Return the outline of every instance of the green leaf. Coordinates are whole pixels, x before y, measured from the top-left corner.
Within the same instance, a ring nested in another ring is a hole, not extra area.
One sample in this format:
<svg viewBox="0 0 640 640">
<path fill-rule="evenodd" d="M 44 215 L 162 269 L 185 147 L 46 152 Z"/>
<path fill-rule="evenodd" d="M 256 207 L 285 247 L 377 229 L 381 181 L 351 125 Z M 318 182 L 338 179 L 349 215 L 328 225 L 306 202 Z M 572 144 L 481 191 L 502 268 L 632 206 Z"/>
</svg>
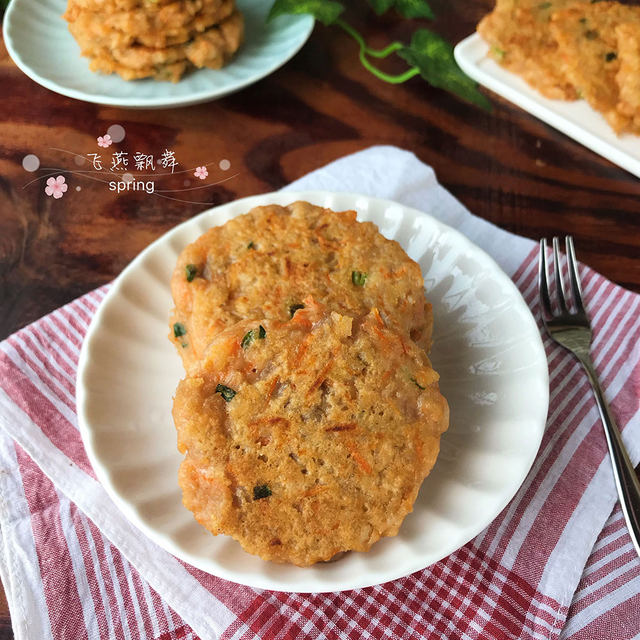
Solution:
<svg viewBox="0 0 640 640">
<path fill-rule="evenodd" d="M 370 4 L 374 10 L 378 15 L 382 15 L 391 8 L 392 8 L 395 3 L 395 0 L 368 0 Z"/>
<path fill-rule="evenodd" d="M 395 6 L 397 11 L 406 18 L 421 18 L 434 19 L 435 16 L 429 4 L 423 0 L 396 0 Z"/>
<path fill-rule="evenodd" d="M 478 91 L 476 83 L 461 71 L 455 60 L 453 53 L 453 47 L 439 35 L 427 29 L 420 29 L 414 33 L 410 46 L 400 49 L 397 54 L 412 66 L 418 69 L 422 77 L 433 86 L 445 89 L 470 102 L 487 110 L 491 110 L 491 104 L 487 98 Z"/>
<path fill-rule="evenodd" d="M 174 323 L 173 327 L 174 337 L 178 338 L 186 334 L 187 330 L 186 329 L 182 323 L 176 322 L 178 323 Z"/>
<path fill-rule="evenodd" d="M 291 14 L 309 14 L 326 26 L 335 22 L 345 9 L 341 3 L 331 0 L 276 0 L 273 5 L 269 13 L 267 20 L 269 21 L 280 15 Z"/>
<path fill-rule="evenodd" d="M 410 19 L 415 18 L 423 18 L 434 19 L 434 14 L 429 4 L 424 0 L 369 0 L 369 3 L 377 14 L 381 15 L 393 7 L 403 16 Z"/>
</svg>

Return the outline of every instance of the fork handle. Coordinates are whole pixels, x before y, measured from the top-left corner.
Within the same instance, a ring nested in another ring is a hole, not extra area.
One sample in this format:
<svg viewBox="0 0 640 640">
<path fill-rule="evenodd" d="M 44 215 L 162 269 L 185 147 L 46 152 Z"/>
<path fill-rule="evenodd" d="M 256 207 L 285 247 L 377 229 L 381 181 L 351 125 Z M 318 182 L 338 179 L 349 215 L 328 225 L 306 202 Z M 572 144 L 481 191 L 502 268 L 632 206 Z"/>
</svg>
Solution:
<svg viewBox="0 0 640 640">
<path fill-rule="evenodd" d="M 614 478 L 621 506 L 629 532 L 636 551 L 640 557 L 640 483 L 628 455 L 619 430 L 604 396 L 590 358 L 581 357 L 580 359 L 587 373 L 590 382 L 594 390 L 597 404 L 602 421 L 612 464 Z"/>
</svg>

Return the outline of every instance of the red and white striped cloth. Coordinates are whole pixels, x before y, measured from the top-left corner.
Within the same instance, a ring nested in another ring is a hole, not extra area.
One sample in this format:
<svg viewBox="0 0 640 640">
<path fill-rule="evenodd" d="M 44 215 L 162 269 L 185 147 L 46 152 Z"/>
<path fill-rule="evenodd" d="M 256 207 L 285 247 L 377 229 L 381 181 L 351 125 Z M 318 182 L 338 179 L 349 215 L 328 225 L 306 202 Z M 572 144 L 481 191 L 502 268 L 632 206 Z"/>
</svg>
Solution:
<svg viewBox="0 0 640 640">
<path fill-rule="evenodd" d="M 479 640 L 511 638 L 545 640 L 627 640 L 640 637 L 640 567 L 618 507 L 606 447 L 593 398 L 581 369 L 568 353 L 546 341 L 552 387 L 548 425 L 533 468 L 513 501 L 479 537 L 438 563 L 400 580 L 360 590 L 316 595 L 262 591 L 218 579 L 177 560 L 146 539 L 122 517 L 95 478 L 77 430 L 74 401 L 76 364 L 83 337 L 106 287 L 86 295 L 15 334 L 0 345 L 0 572 L 9 599 L 16 640 L 175 639 L 425 638 Z M 438 184 L 432 171 L 409 153 L 390 147 L 376 147 L 340 160 L 298 181 L 292 188 L 356 191 L 397 200 L 424 210 L 457 228 L 493 255 L 514 280 L 536 316 L 536 251 L 531 241 L 512 236 L 472 216 Z M 640 299 L 583 266 L 582 275 L 587 306 L 594 325 L 593 355 L 598 371 L 634 462 L 640 460 Z"/>
</svg>

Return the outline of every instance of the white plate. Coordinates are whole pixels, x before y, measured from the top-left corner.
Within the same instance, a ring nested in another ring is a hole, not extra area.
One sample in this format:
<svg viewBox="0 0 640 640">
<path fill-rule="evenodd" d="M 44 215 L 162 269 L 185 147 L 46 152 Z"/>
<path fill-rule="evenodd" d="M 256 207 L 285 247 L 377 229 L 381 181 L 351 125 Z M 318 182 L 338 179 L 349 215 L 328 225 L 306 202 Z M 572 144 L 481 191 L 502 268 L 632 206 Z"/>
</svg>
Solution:
<svg viewBox="0 0 640 640">
<path fill-rule="evenodd" d="M 68 30 L 66 21 L 61 17 L 66 7 L 66 0 L 12 0 L 4 16 L 3 27 L 4 40 L 9 54 L 20 69 L 31 78 L 48 89 L 76 99 L 107 105 L 137 108 L 158 108 L 190 105 L 218 98 L 242 88 L 268 75 L 289 60 L 304 44 L 312 31 L 314 22 L 310 16 L 282 16 L 269 23 L 264 22 L 271 3 L 264 0 L 237 0 L 237 5 L 245 17 L 245 42 L 230 64 L 219 70 L 201 69 L 188 74 L 178 83 L 160 82 L 149 79 L 127 82 L 116 75 L 107 75 L 90 72 L 87 58 L 81 57 L 79 47 Z"/>
<path fill-rule="evenodd" d="M 455 551 L 486 527 L 515 494 L 531 466 L 543 435 L 548 403 L 547 362 L 536 323 L 516 287 L 491 258 L 456 231 L 422 213 L 396 203 L 357 195 L 322 192 L 280 192 L 243 199 L 210 210 L 171 230 L 140 254 L 120 275 L 94 317 L 81 351 L 77 382 L 78 419 L 87 452 L 98 477 L 126 517 L 163 548 L 199 568 L 232 581 L 268 589 L 305 592 L 335 591 L 378 584 L 417 571 Z M 268 563 L 244 552 L 229 536 L 211 536 L 182 504 L 176 475 L 182 457 L 176 449 L 176 435 L 171 416 L 172 395 L 183 372 L 179 359 L 167 337 L 171 298 L 168 283 L 179 252 L 204 231 L 256 206 L 271 203 L 286 204 L 301 199 L 337 210 L 356 209 L 359 219 L 374 221 L 386 237 L 396 239 L 421 266 L 436 319 L 432 360 L 441 377 L 441 388 L 451 407 L 451 427 L 443 438 L 440 458 L 421 490 L 413 513 L 406 518 L 397 537 L 381 540 L 367 553 L 351 553 L 338 561 L 305 568 Z"/>
<path fill-rule="evenodd" d="M 585 100 L 572 101 L 552 100 L 545 98 L 518 76 L 506 70 L 488 56 L 489 46 L 479 34 L 473 34 L 459 43 L 454 50 L 456 60 L 463 71 L 473 79 L 604 157 L 640 178 L 640 137 L 629 134 L 617 136 L 600 113 L 591 108 Z"/>
</svg>

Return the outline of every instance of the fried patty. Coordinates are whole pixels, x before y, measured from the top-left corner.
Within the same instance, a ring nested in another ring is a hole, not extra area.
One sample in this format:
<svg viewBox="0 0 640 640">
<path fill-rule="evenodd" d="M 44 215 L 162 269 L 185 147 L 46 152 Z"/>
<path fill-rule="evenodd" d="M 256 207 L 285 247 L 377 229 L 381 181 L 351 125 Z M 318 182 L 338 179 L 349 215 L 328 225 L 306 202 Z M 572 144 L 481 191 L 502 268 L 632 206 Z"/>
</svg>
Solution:
<svg viewBox="0 0 640 640">
<path fill-rule="evenodd" d="M 620 61 L 616 29 L 621 23 L 640 24 L 640 7 L 622 5 L 616 2 L 599 2 L 594 4 L 575 5 L 554 14 L 551 24 L 551 31 L 558 43 L 560 56 L 565 73 L 584 99 L 595 109 L 601 112 L 612 127 L 618 133 L 633 128 L 633 118 L 622 113 L 618 108 L 620 92 L 616 77 L 620 70 Z"/>
<path fill-rule="evenodd" d="M 553 99 L 574 100 L 579 96 L 558 61 L 558 45 L 549 29 L 550 20 L 554 12 L 578 1 L 587 2 L 589 0 L 552 0 L 545 2 L 538 0 L 498 0 L 495 9 L 479 23 L 477 30 L 490 45 L 490 55 L 499 63 L 511 71 L 518 74 L 544 96 Z"/>
<path fill-rule="evenodd" d="M 356 319 L 336 313 L 306 298 L 290 320 L 242 320 L 216 336 L 201 360 L 178 386 L 173 411 L 180 451 L 186 454 L 178 475 L 184 503 L 202 525 L 215 534 L 227 534 L 238 540 L 245 550 L 268 560 L 307 566 L 350 550 L 367 551 L 380 537 L 396 535 L 405 516 L 412 510 L 420 485 L 436 461 L 440 437 L 448 425 L 448 406 L 438 389 L 438 379 L 424 351 L 389 326 L 376 309 Z"/>
<path fill-rule="evenodd" d="M 196 35 L 228 18 L 234 11 L 234 0 L 182 0 L 153 8 L 141 7 L 125 11 L 89 11 L 81 9 L 77 4 L 77 0 L 70 0 L 64 17 L 69 22 L 72 33 L 85 50 L 91 45 L 97 49 L 113 50 L 139 45 L 159 49 L 186 42 Z"/>
<path fill-rule="evenodd" d="M 633 119 L 635 129 L 640 131 L 640 24 L 621 24 L 616 27 L 616 32 L 620 65 L 616 78 L 620 91 L 617 109 L 624 115 Z"/>
<path fill-rule="evenodd" d="M 185 72 L 193 68 L 219 69 L 228 62 L 241 45 L 244 31 L 243 17 L 235 8 L 234 0 L 175 0 L 171 2 L 150 4 L 145 2 L 135 5 L 110 5 L 110 9 L 96 9 L 81 0 L 70 0 L 65 17 L 69 23 L 69 29 L 81 48 L 82 55 L 90 58 L 90 69 L 108 74 L 117 73 L 126 80 L 131 80 L 149 77 L 160 80 L 178 81 Z"/>
<path fill-rule="evenodd" d="M 187 369 L 201 358 L 212 339 L 222 330 L 244 319 L 287 321 L 309 294 L 335 312 L 354 317 L 365 315 L 375 306 L 387 322 L 427 351 L 430 345 L 432 325 L 431 308 L 425 298 L 424 285 L 419 265 L 409 258 L 397 242 L 385 239 L 372 222 L 358 222 L 354 211 L 336 212 L 304 202 L 297 202 L 285 207 L 276 205 L 258 207 L 208 231 L 183 250 L 178 259 L 171 283 L 175 308 L 172 315 L 170 335 Z"/>
</svg>

